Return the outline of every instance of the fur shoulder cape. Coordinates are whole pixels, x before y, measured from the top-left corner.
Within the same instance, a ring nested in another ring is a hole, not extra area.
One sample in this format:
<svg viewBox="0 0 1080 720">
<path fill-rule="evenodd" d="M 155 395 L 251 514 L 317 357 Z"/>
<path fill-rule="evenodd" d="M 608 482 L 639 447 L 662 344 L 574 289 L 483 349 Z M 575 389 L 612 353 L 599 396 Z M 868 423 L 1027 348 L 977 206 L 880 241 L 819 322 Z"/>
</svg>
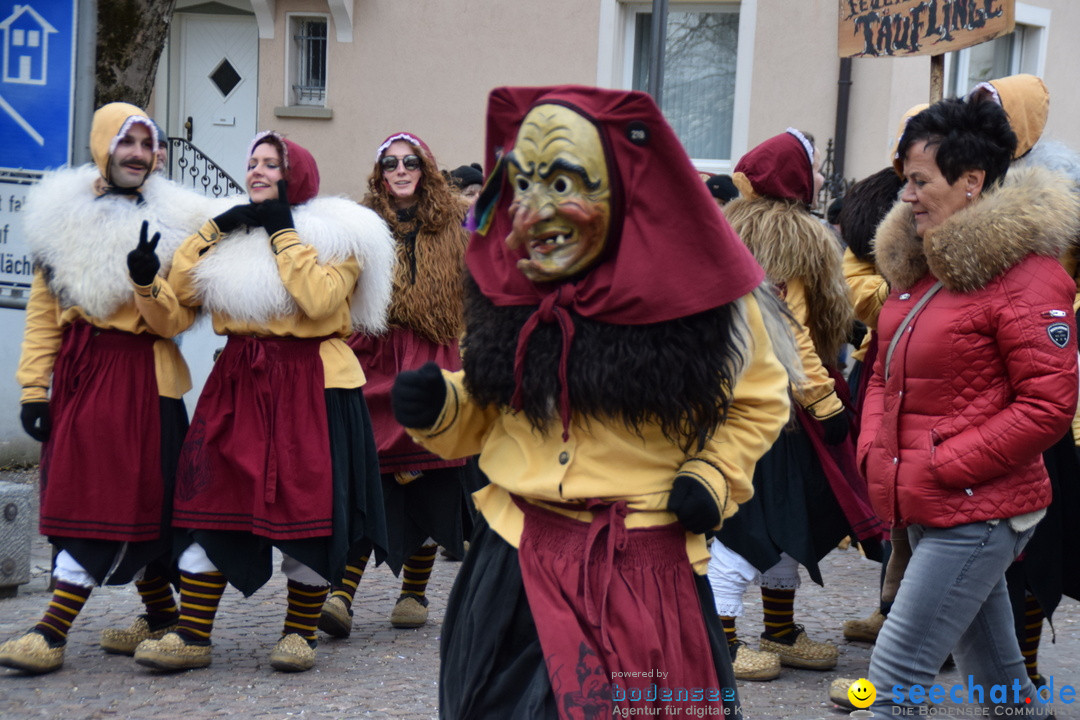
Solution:
<svg viewBox="0 0 1080 720">
<path fill-rule="evenodd" d="M 1000 186 L 985 192 L 979 201 L 957 212 L 921 240 L 916 234 L 913 210 L 908 203 L 898 203 L 881 223 L 875 237 L 875 255 L 880 271 L 893 288 L 910 288 L 928 272 L 941 281 L 944 287 L 955 292 L 969 292 L 984 287 L 993 279 L 1032 253 L 1059 258 L 1080 232 L 1080 197 L 1067 177 L 1043 167 L 1030 166 L 1011 168 Z"/>
<path fill-rule="evenodd" d="M 808 310 L 808 329 L 817 351 L 826 364 L 833 365 L 850 333 L 854 316 L 848 288 L 843 276 L 841 247 L 830 232 L 799 203 L 767 197 L 738 198 L 725 206 L 724 213 L 731 225 L 749 248 L 771 281 L 778 284 L 799 278 L 805 285 Z"/>
<path fill-rule="evenodd" d="M 386 225 L 376 213 L 346 198 L 327 197 L 315 199 L 292 209 L 295 226 L 301 241 L 314 247 L 320 263 L 339 263 L 353 256 L 360 260 L 362 268 L 350 305 L 354 330 L 375 333 L 385 332 L 387 307 L 390 299 L 395 255 L 394 242 Z M 263 228 L 235 231 L 224 238 L 196 264 L 194 271 L 196 287 L 205 308 L 244 321 L 262 323 L 299 312 L 299 308 L 282 283 L 268 235 Z"/>
<path fill-rule="evenodd" d="M 33 262 L 44 270 L 51 291 L 64 307 L 80 306 L 92 317 L 106 318 L 134 297 L 127 269 L 127 255 L 138 244 L 142 221 L 149 221 L 149 233 L 161 232 L 157 253 L 162 263 L 162 274 L 167 273 L 174 251 L 208 219 L 230 203 L 205 197 L 157 175 L 151 175 L 141 189 L 144 203 L 136 203 L 132 198 L 114 195 L 97 196 L 93 185 L 100 176 L 95 166 L 85 166 L 51 172 L 29 191 L 21 217 Z"/>
</svg>

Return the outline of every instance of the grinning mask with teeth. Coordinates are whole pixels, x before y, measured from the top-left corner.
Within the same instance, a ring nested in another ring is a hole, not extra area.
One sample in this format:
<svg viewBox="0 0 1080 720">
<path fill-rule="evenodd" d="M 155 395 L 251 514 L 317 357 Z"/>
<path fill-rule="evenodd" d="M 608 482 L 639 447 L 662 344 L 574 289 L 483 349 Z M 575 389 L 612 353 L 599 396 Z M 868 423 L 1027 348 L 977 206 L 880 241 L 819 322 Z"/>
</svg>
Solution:
<svg viewBox="0 0 1080 720">
<path fill-rule="evenodd" d="M 608 235 L 611 212 L 611 187 L 601 139 L 597 128 L 580 114 L 562 105 L 544 104 L 533 108 L 524 119 L 508 161 L 508 178 L 514 194 L 509 210 L 513 221 L 512 230 L 505 241 L 512 248 L 526 247 L 529 256 L 518 261 L 517 268 L 530 280 L 537 282 L 560 280 L 576 275 L 590 267 L 603 251 Z"/>
</svg>

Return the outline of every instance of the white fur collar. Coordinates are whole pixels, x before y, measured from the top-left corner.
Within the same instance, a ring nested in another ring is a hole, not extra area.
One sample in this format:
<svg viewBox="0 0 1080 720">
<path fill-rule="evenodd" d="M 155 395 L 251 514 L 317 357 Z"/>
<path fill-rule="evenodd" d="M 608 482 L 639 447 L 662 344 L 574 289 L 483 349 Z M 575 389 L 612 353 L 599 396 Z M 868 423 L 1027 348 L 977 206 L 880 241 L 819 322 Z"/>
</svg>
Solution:
<svg viewBox="0 0 1080 720">
<path fill-rule="evenodd" d="M 162 275 L 168 270 L 173 254 L 185 238 L 197 231 L 203 222 L 233 203 L 207 198 L 157 175 L 151 175 L 141 189 L 145 203 L 137 204 L 131 198 L 109 195 L 98 198 L 93 188 L 100 174 L 93 165 L 61 170 L 48 174 L 28 192 L 22 219 L 29 249 L 35 263 L 46 268 L 50 289 L 65 307 L 80 306 L 92 317 L 106 318 L 134 297 L 126 262 L 127 254 L 137 246 L 142 220 L 148 220 L 150 233 L 161 232 L 157 253 L 162 263 Z"/>
<path fill-rule="evenodd" d="M 374 212 L 346 198 L 317 198 L 292 210 L 297 232 L 301 239 L 315 248 L 321 263 L 335 263 L 354 256 L 361 260 L 362 271 L 351 301 L 352 318 L 355 329 L 370 333 L 380 333 L 386 330 L 386 312 L 392 289 L 392 271 L 395 260 L 394 241 L 384 221 Z M 236 319 L 260 324 L 299 312 L 298 307 L 283 285 L 266 231 L 259 228 L 232 233 L 221 241 L 196 264 L 194 271 L 196 286 L 204 307 Z"/>
</svg>

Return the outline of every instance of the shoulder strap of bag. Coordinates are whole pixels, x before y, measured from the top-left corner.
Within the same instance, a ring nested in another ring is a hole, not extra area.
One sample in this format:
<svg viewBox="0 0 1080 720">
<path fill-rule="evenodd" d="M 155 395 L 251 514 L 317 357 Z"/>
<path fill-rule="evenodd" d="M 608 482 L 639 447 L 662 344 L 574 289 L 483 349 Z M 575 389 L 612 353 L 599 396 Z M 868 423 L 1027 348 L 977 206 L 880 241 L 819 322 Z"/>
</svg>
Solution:
<svg viewBox="0 0 1080 720">
<path fill-rule="evenodd" d="M 884 377 L 888 381 L 891 360 L 896 346 L 902 335 L 915 316 L 942 287 L 943 283 L 939 280 L 932 286 L 928 290 L 910 310 L 898 327 L 891 340 L 886 353 L 884 364 Z"/>
</svg>

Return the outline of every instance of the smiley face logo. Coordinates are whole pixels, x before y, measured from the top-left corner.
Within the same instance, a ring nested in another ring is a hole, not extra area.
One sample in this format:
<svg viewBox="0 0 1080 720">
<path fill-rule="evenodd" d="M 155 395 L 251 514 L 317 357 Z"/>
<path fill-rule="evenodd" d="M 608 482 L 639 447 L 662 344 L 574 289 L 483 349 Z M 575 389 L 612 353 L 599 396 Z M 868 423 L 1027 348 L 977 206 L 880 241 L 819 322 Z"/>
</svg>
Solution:
<svg viewBox="0 0 1080 720">
<path fill-rule="evenodd" d="M 869 707 L 873 703 L 876 698 L 876 689 L 874 685 L 865 678 L 858 678 L 848 689 L 848 698 L 854 707 L 861 709 Z"/>
</svg>

